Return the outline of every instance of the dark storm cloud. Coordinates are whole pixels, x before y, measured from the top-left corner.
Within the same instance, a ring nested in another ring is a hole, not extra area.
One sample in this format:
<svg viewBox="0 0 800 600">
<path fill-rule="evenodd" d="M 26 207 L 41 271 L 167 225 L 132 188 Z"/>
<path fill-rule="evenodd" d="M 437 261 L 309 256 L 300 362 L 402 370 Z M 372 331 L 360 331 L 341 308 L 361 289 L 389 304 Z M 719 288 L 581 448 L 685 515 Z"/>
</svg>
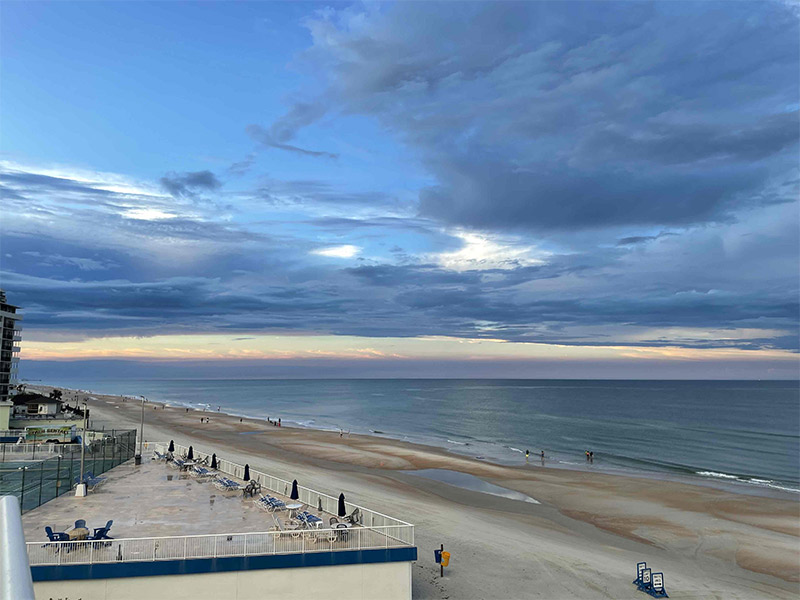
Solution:
<svg viewBox="0 0 800 600">
<path fill-rule="evenodd" d="M 165 190 L 174 196 L 181 197 L 191 197 L 199 191 L 213 191 L 219 189 L 222 185 L 214 174 L 206 169 L 202 171 L 179 173 L 172 172 L 168 173 L 160 179 L 160 183 Z"/>
<path fill-rule="evenodd" d="M 788 6 L 777 3 L 503 3 L 407 3 L 362 9 L 350 7 L 307 22 L 315 43 L 304 55 L 309 66 L 324 77 L 327 93 L 296 105 L 272 126 L 289 137 L 321 115 L 337 111 L 371 116 L 417 151 L 437 183 L 420 194 L 420 212 L 446 223 L 499 229 L 567 230 L 616 225 L 683 225 L 732 219 L 741 206 L 793 200 L 791 192 L 768 196 L 765 191 L 795 168 L 798 133 L 798 19 Z"/>
</svg>

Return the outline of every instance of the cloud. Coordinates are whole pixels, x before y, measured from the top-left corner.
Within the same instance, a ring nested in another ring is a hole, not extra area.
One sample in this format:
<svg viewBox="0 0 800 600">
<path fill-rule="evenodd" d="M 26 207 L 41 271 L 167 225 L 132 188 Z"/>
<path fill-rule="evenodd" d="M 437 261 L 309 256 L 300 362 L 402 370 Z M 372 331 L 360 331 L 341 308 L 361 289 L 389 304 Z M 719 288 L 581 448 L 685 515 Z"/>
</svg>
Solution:
<svg viewBox="0 0 800 600">
<path fill-rule="evenodd" d="M 247 134 L 254 140 L 264 146 L 283 150 L 302 155 L 314 157 L 323 157 L 333 159 L 338 158 L 338 154 L 322 151 L 316 151 L 303 148 L 276 140 L 271 132 L 256 124 L 251 124 L 246 127 Z"/>
<path fill-rule="evenodd" d="M 314 250 L 310 253 L 322 256 L 338 258 L 351 258 L 361 251 L 359 247 L 347 244 L 348 245 L 333 246 Z"/>
<path fill-rule="evenodd" d="M 787 7 L 779 4 L 732 4 L 694 3 L 639 5 L 613 3 L 527 3 L 433 4 L 406 3 L 328 10 L 305 22 L 314 40 L 301 59 L 326 88 L 323 94 L 299 102 L 272 127 L 289 138 L 324 115 L 334 113 L 366 115 L 377 120 L 386 131 L 414 150 L 436 182 L 420 191 L 420 214 L 454 225 L 500 230 L 571 231 L 614 226 L 682 226 L 730 220 L 743 208 L 793 200 L 798 190 L 781 188 L 797 165 L 798 20 Z"/>
<path fill-rule="evenodd" d="M 172 195 L 178 197 L 192 197 L 199 191 L 214 191 L 220 188 L 222 185 L 214 174 L 206 169 L 202 171 L 179 173 L 172 172 L 168 173 L 159 180 L 163 188 Z"/>
</svg>

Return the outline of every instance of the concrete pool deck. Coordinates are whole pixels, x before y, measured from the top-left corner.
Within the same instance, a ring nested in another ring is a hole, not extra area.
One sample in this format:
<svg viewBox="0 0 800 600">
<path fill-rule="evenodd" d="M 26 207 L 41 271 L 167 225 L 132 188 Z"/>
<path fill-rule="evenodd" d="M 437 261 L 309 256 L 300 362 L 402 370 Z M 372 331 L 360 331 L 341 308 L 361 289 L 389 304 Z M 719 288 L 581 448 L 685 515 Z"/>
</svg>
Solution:
<svg viewBox="0 0 800 600">
<path fill-rule="evenodd" d="M 107 481 L 86 497 L 81 498 L 66 494 L 24 514 L 23 523 L 27 541 L 47 541 L 44 526 L 49 526 L 55 531 L 69 531 L 77 519 L 84 519 L 90 531 L 105 524 L 109 519 L 114 521 L 110 534 L 114 538 L 152 537 L 269 531 L 275 524 L 271 515 L 255 506 L 250 498 L 243 498 L 241 492 L 223 492 L 214 487 L 210 479 L 202 480 L 168 466 L 163 462 L 149 460 L 149 453 L 145 451 L 142 464 L 138 466 L 129 461 L 106 472 Z M 285 522 L 288 513 L 282 512 L 278 517 Z M 322 515 L 326 523 L 331 515 Z M 273 494 L 287 502 L 291 501 L 279 495 Z M 311 512 L 318 513 L 313 506 Z"/>
</svg>

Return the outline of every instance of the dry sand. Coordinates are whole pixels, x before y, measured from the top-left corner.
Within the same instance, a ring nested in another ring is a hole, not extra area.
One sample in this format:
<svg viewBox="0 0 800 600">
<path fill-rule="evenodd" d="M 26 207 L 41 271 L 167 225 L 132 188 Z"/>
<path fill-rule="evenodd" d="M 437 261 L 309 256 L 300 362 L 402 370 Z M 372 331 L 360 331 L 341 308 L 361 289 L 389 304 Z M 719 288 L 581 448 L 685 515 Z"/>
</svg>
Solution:
<svg viewBox="0 0 800 600">
<path fill-rule="evenodd" d="M 492 599 L 517 598 L 647 598 L 632 585 L 637 561 L 645 560 L 654 571 L 663 571 L 670 598 L 796 598 L 800 596 L 800 497 L 791 494 L 762 497 L 685 483 L 541 467 L 537 461 L 515 467 L 501 466 L 452 454 L 440 449 L 380 438 L 284 427 L 226 415 L 147 403 L 144 438 L 149 441 L 174 440 L 221 456 L 337 495 L 342 490 L 351 501 L 416 524 L 419 559 L 412 569 L 414 598 Z M 425 467 L 456 470 L 531 496 L 541 505 L 470 491 L 404 472 Z M 94 426 L 139 427 L 140 402 L 95 394 L 89 404 Z M 433 550 L 443 543 L 453 556 L 442 580 L 433 561 Z M 208 424 L 199 422 L 203 416 L 211 418 Z"/>
</svg>

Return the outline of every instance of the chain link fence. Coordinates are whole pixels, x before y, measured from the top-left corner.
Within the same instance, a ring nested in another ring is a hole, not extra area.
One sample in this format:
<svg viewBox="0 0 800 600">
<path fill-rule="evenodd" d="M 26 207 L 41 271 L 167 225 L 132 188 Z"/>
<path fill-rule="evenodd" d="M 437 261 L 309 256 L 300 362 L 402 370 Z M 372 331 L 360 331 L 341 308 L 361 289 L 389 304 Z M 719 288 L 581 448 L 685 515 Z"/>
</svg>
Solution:
<svg viewBox="0 0 800 600">
<path fill-rule="evenodd" d="M 20 460 L 20 454 L 12 449 L 15 445 L 11 444 L 1 444 L 10 448 L 0 448 L 0 457 L 4 457 L 0 465 L 0 495 L 14 495 L 19 499 L 22 512 L 26 512 L 52 499 L 69 492 L 74 488 L 80 477 L 81 450 L 79 445 L 74 444 L 62 445 L 59 453 L 43 460 Z M 85 449 L 84 464 L 84 473 L 91 472 L 98 475 L 132 458 L 135 454 L 136 442 L 136 430 L 111 430 L 104 432 L 103 436 L 87 445 Z"/>
</svg>

